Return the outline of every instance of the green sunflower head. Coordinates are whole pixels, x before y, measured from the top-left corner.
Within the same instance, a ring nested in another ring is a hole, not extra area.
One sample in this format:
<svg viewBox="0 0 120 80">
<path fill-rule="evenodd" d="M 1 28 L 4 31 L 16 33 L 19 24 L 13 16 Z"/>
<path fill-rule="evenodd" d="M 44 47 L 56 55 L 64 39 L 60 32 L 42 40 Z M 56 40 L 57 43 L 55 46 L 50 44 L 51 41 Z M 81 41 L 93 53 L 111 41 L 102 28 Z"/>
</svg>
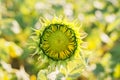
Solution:
<svg viewBox="0 0 120 80">
<path fill-rule="evenodd" d="M 36 54 L 39 54 L 39 60 L 43 61 L 42 62 L 41 64 L 42 68 L 46 68 L 51 67 L 49 68 L 59 67 L 61 70 L 65 68 L 66 70 L 67 68 L 68 72 L 73 70 L 74 69 L 79 66 L 80 68 L 82 65 L 82 68 L 85 67 L 86 63 L 85 58 L 83 53 L 82 55 L 82 48 L 81 44 L 83 43 L 82 38 L 81 36 L 83 35 L 80 29 L 80 26 L 75 22 L 77 21 L 69 22 L 65 19 L 59 18 L 54 18 L 51 20 L 45 19 L 40 20 L 40 21 L 42 25 L 40 29 L 36 30 L 35 29 L 35 34 L 37 34 L 33 36 L 34 41 L 32 42 L 35 44 L 34 47 L 36 50 Z M 70 68 L 71 64 L 75 64 L 71 67 L 73 68 Z"/>
<path fill-rule="evenodd" d="M 46 27 L 43 32 L 44 33 L 41 33 L 40 41 L 39 46 L 41 49 L 44 55 L 45 55 L 53 60 L 57 61 L 62 60 L 64 60 L 70 58 L 73 54 L 74 56 L 75 51 L 77 48 L 77 43 L 78 45 L 75 33 L 73 29 L 69 28 L 69 25 L 65 24 L 57 23 L 53 23 L 51 24 L 50 24 L 47 26 Z"/>
</svg>

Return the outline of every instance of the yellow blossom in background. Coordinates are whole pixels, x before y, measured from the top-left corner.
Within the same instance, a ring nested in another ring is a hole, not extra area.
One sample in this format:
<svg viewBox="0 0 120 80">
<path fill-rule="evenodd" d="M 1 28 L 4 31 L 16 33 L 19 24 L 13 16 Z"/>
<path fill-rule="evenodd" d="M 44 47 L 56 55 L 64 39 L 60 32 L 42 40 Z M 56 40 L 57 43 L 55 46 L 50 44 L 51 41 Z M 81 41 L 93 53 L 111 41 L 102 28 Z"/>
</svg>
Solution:
<svg viewBox="0 0 120 80">
<path fill-rule="evenodd" d="M 117 64 L 114 70 L 114 77 L 116 78 L 120 78 L 120 64 Z"/>
</svg>

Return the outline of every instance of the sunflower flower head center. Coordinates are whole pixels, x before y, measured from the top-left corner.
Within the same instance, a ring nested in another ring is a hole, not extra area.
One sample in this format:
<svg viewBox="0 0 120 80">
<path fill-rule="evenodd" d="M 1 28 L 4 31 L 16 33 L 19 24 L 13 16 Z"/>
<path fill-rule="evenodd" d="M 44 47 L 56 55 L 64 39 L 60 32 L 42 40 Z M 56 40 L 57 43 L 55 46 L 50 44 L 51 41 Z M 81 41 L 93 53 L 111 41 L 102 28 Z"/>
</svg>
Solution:
<svg viewBox="0 0 120 80">
<path fill-rule="evenodd" d="M 52 34 L 51 35 L 48 40 L 49 41 L 49 45 L 52 45 L 50 46 L 51 48 L 51 49 L 57 52 L 58 52 L 62 51 L 66 49 L 69 41 L 67 37 L 66 37 L 64 33 L 58 30 Z"/>
<path fill-rule="evenodd" d="M 40 41 L 40 46 L 45 55 L 46 55 L 51 58 L 55 60 L 62 60 L 66 59 L 70 57 L 74 54 L 74 52 L 76 49 L 77 44 L 75 35 L 74 31 L 70 28 L 69 27 L 69 26 L 61 24 L 51 24 L 47 27 L 46 27 L 43 33 L 41 38 L 40 39 L 41 43 Z"/>
</svg>

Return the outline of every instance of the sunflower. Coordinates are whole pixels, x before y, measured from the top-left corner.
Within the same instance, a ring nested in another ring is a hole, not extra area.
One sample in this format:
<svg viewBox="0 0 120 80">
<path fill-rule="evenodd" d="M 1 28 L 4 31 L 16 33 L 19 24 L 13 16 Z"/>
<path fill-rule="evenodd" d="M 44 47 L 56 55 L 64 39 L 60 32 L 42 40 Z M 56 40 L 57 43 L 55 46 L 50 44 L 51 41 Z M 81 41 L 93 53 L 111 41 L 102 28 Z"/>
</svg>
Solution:
<svg viewBox="0 0 120 80">
<path fill-rule="evenodd" d="M 53 24 L 51 24 L 47 26 L 43 32 L 43 33 L 40 38 L 40 44 L 39 44 L 41 49 L 45 55 L 52 59 L 57 61 L 60 60 L 64 60 L 71 57 L 74 53 L 77 47 L 77 42 L 76 37 L 74 31 L 65 24 L 55 23 Z"/>
<path fill-rule="evenodd" d="M 40 19 L 40 21 L 42 25 L 40 28 L 40 29 L 35 30 L 35 35 L 32 36 L 32 37 L 34 41 L 32 43 L 37 45 L 31 46 L 34 47 L 36 51 L 35 54 L 39 54 L 39 59 L 41 62 L 41 67 L 42 69 L 45 68 L 55 69 L 56 67 L 60 69 L 61 72 L 66 74 L 66 72 L 68 73 L 72 72 L 70 73 L 80 72 L 86 65 L 86 61 L 84 55 L 83 53 L 82 55 L 82 48 L 81 44 L 83 43 L 82 36 L 81 38 L 82 34 L 80 31 L 80 26 L 75 22 L 77 21 L 69 22 L 68 21 L 68 20 L 61 18 L 56 18 L 56 17 L 51 20 L 45 19 Z"/>
</svg>

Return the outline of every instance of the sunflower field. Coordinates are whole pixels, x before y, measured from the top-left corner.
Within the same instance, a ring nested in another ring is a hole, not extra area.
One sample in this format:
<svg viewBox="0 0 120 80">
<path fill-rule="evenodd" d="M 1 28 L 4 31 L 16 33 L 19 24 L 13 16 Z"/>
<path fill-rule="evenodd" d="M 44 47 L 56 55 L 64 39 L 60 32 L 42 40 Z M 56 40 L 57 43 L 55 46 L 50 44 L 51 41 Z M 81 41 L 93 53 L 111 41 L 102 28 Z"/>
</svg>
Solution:
<svg viewBox="0 0 120 80">
<path fill-rule="evenodd" d="M 120 0 L 0 0 L 0 80 L 120 80 Z"/>
</svg>

